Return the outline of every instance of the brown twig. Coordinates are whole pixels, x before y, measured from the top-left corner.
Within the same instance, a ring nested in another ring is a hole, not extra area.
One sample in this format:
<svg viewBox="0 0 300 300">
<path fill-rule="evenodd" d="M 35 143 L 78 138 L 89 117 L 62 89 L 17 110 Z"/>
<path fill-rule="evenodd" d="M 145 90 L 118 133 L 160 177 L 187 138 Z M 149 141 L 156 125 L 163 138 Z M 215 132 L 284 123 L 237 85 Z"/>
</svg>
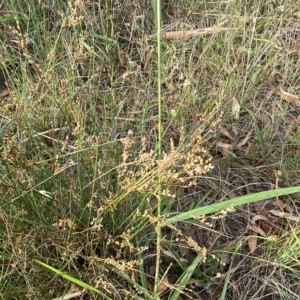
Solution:
<svg viewBox="0 0 300 300">
<path fill-rule="evenodd" d="M 176 31 L 162 32 L 162 36 L 167 39 L 184 38 L 190 38 L 195 37 L 200 35 L 204 35 L 213 34 L 217 32 L 233 30 L 235 30 L 238 28 L 230 28 L 214 26 L 214 27 L 203 28 L 199 29 L 188 30 Z M 147 38 L 150 39 L 154 39 L 157 37 L 157 33 L 153 33 L 155 34 L 148 35 Z"/>
</svg>

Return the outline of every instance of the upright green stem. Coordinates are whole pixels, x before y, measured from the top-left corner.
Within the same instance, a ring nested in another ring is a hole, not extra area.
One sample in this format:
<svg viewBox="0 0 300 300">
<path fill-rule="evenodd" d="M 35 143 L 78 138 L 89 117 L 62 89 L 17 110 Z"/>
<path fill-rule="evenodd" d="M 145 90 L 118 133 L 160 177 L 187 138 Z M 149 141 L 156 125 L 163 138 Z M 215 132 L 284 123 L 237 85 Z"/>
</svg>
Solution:
<svg viewBox="0 0 300 300">
<path fill-rule="evenodd" d="M 158 68 L 157 72 L 158 72 L 157 76 L 158 88 L 158 158 L 162 160 L 162 109 L 161 88 L 161 32 L 160 11 L 160 4 L 161 0 L 157 0 L 158 21 L 157 38 L 157 48 L 158 52 L 157 56 L 158 64 Z"/>
<path fill-rule="evenodd" d="M 162 112 L 161 89 L 161 0 L 156 0 L 156 5 L 153 6 L 156 10 L 156 14 L 154 10 L 154 14 L 156 15 L 157 43 L 157 56 L 158 66 L 157 71 L 158 93 L 158 159 L 161 160 L 162 158 Z M 155 276 L 154 295 L 156 299 L 159 299 L 159 293 L 158 295 L 160 279 L 159 272 L 160 268 L 161 250 L 161 241 L 162 239 L 161 224 L 162 196 L 162 182 L 160 174 L 158 177 L 158 186 L 157 197 L 158 201 L 157 210 L 157 220 L 156 228 L 157 232 L 156 251 L 156 261 Z"/>
</svg>

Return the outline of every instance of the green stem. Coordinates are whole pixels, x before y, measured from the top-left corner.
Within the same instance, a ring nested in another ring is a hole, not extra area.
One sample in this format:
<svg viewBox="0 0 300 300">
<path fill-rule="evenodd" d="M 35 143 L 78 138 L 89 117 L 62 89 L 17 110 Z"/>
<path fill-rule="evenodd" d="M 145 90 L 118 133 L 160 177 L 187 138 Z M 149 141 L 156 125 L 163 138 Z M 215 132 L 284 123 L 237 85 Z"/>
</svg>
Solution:
<svg viewBox="0 0 300 300">
<path fill-rule="evenodd" d="M 158 159 L 161 160 L 162 158 L 162 112 L 161 89 L 161 8 L 161 0 L 156 0 L 154 7 L 156 9 L 156 13 L 157 45 L 157 56 L 158 66 L 157 71 L 158 93 Z M 157 234 L 156 249 L 156 261 L 155 276 L 154 295 L 155 299 L 159 299 L 159 287 L 160 279 L 159 272 L 160 268 L 161 250 L 161 242 L 162 238 L 161 225 L 160 217 L 161 219 L 162 201 L 162 180 L 160 174 L 158 177 L 158 188 L 157 197 L 158 201 L 157 208 L 157 219 L 158 221 L 156 225 Z"/>
</svg>

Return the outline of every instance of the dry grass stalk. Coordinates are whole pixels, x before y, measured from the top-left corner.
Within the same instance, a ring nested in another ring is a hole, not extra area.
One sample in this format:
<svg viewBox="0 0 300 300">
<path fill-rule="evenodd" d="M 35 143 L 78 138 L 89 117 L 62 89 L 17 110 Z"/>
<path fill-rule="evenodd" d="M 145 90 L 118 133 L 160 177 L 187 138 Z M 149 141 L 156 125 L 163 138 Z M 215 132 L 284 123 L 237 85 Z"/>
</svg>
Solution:
<svg viewBox="0 0 300 300">
<path fill-rule="evenodd" d="M 207 35 L 216 33 L 224 31 L 236 30 L 238 28 L 229 28 L 223 27 L 216 26 L 212 27 L 204 28 L 190 30 L 174 31 L 167 32 L 163 32 L 162 35 L 164 38 L 169 40 L 174 39 L 192 38 L 198 36 L 203 35 Z M 155 33 L 148 36 L 146 37 L 149 39 L 156 39 L 157 37 L 157 33 Z"/>
</svg>

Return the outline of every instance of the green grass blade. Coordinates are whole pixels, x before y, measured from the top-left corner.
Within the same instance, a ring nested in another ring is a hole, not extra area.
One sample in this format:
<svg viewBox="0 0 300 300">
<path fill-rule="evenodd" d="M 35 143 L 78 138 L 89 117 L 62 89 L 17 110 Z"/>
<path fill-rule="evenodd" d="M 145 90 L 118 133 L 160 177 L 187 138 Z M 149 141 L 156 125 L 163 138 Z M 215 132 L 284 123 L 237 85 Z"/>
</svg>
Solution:
<svg viewBox="0 0 300 300">
<path fill-rule="evenodd" d="M 160 26 L 162 23 L 162 17 L 161 12 L 159 15 L 158 12 L 158 5 L 159 5 L 161 4 L 157 2 L 161 2 L 157 0 L 152 0 L 152 6 L 154 14 L 155 24 L 157 30 L 159 25 L 158 22 L 159 19 L 160 21 Z"/>
<path fill-rule="evenodd" d="M 111 44 L 116 44 L 117 46 L 117 42 L 116 40 L 111 38 L 107 36 L 100 35 L 95 33 L 93 33 L 93 37 L 94 35 L 95 37 L 104 41 Z"/>
<path fill-rule="evenodd" d="M 239 242 L 233 254 L 233 257 L 230 264 L 229 268 L 226 275 L 224 284 L 221 296 L 220 296 L 219 300 L 225 300 L 226 296 L 226 293 L 230 278 L 231 271 L 233 262 L 233 259 L 236 255 L 237 253 L 240 249 L 242 245 L 242 242 Z"/>
<path fill-rule="evenodd" d="M 111 298 L 107 296 L 97 289 L 90 285 L 79 280 L 79 279 L 72 277 L 72 276 L 62 272 L 59 270 L 47 264 L 40 261 L 36 260 L 37 263 L 50 270 L 68 280 L 84 288 L 95 292 L 99 294 L 105 298 L 105 299 L 112 300 Z"/>
<path fill-rule="evenodd" d="M 236 198 L 206 206 L 194 209 L 190 211 L 184 212 L 172 217 L 166 219 L 164 223 L 165 225 L 174 223 L 174 222 L 186 220 L 195 217 L 197 217 L 212 213 L 223 210 L 225 210 L 245 204 L 255 202 L 278 196 L 286 195 L 298 192 L 300 192 L 300 186 L 296 186 L 298 187 L 293 187 L 276 190 L 272 190 L 256 193 L 249 195 L 241 196 Z"/>
<path fill-rule="evenodd" d="M 7 123 L 2 126 L 2 128 L 0 128 L 0 139 L 2 139 L 6 133 L 12 126 L 13 125 L 12 120 L 9 120 Z"/>
<path fill-rule="evenodd" d="M 179 283 L 179 287 L 176 290 L 172 295 L 170 299 L 171 300 L 177 300 L 180 294 L 183 290 L 193 274 L 196 268 L 199 264 L 203 258 L 203 254 L 201 253 L 199 253 L 193 262 L 186 270 Z"/>
<path fill-rule="evenodd" d="M 129 277 L 125 274 L 116 269 L 114 271 L 121 277 L 123 278 L 134 286 L 135 286 L 136 289 L 144 293 L 144 295 L 146 298 L 147 299 L 152 300 L 156 299 L 155 298 L 151 296 L 151 295 L 146 288 L 143 287 L 135 282 Z M 130 293 L 131 296 L 133 296 L 133 293 Z M 134 296 L 138 297 L 137 295 Z M 125 289 L 124 292 L 126 292 Z"/>
<path fill-rule="evenodd" d="M 163 140 L 162 123 L 162 83 L 161 60 L 161 1 L 157 0 L 152 2 L 156 9 L 156 13 L 157 43 L 157 89 L 158 95 L 157 99 L 158 105 L 158 143 L 157 147 L 158 153 L 158 159 L 162 161 L 162 144 Z M 156 226 L 157 237 L 156 240 L 156 252 L 155 275 L 154 294 L 156 300 L 159 296 L 159 281 L 160 283 L 159 274 L 160 269 L 161 249 L 162 233 L 161 229 L 162 225 L 159 221 Z M 158 201 L 157 208 L 157 216 L 159 220 L 162 213 L 162 204 L 163 200 L 162 191 L 162 180 L 161 176 L 158 176 L 158 188 L 157 197 Z"/>
</svg>

